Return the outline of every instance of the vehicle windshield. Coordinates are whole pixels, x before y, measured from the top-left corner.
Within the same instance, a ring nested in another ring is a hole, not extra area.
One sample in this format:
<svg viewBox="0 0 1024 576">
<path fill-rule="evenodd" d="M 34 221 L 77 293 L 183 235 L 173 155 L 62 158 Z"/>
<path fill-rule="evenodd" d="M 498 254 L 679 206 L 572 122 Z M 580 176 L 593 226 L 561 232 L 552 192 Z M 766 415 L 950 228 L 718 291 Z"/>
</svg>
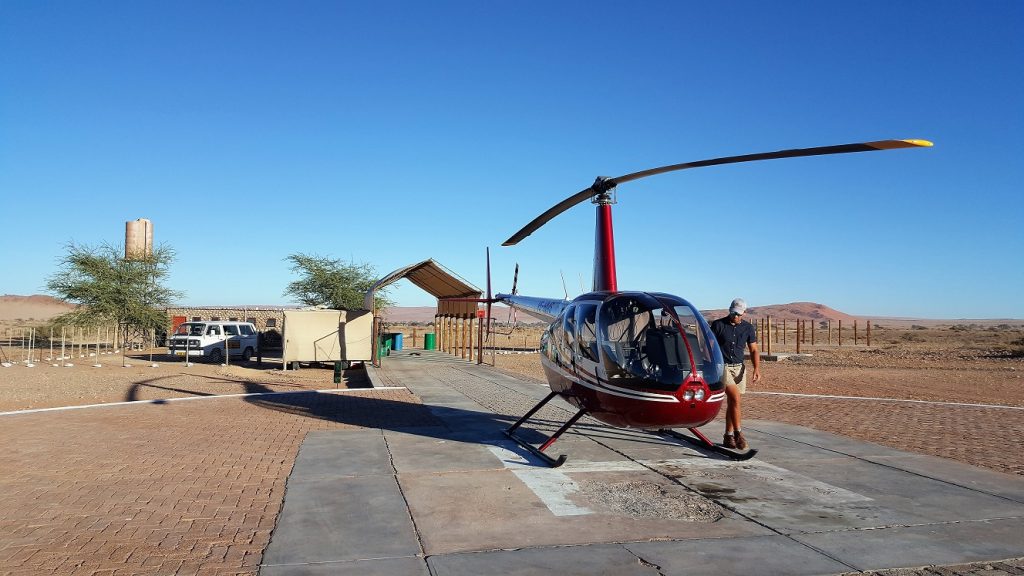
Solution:
<svg viewBox="0 0 1024 576">
<path fill-rule="evenodd" d="M 205 333 L 205 323 L 193 323 L 183 323 L 178 326 L 174 333 L 176 335 L 201 336 Z"/>
<path fill-rule="evenodd" d="M 716 383 L 720 380 L 723 367 L 720 353 L 711 342 L 710 329 L 701 314 L 686 301 L 674 296 L 663 294 L 630 293 L 616 296 L 602 303 L 598 315 L 598 338 L 604 364 L 609 379 L 621 379 L 625 385 L 631 379 L 642 379 L 660 388 L 675 390 L 689 373 L 695 372 L 709 383 Z"/>
</svg>

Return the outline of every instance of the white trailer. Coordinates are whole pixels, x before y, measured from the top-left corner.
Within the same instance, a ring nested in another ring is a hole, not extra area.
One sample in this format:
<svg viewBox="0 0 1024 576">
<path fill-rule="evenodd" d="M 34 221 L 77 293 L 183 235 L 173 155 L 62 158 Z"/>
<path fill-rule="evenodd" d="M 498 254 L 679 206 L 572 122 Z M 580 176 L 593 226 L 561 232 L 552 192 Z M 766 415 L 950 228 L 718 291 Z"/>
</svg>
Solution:
<svg viewBox="0 0 1024 576">
<path fill-rule="evenodd" d="M 362 362 L 371 361 L 373 357 L 373 314 L 369 311 L 352 311 L 328 309 L 316 310 L 285 310 L 283 325 L 283 346 L 282 357 L 286 368 L 290 362 L 342 362 L 344 367 L 348 367 L 352 362 Z"/>
</svg>

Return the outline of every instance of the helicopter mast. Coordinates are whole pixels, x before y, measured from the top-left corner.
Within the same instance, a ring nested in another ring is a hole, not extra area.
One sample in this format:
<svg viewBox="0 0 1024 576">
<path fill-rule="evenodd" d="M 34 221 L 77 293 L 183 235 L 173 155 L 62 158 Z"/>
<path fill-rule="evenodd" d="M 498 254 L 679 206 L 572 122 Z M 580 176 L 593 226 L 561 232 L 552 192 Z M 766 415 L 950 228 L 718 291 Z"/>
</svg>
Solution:
<svg viewBox="0 0 1024 576">
<path fill-rule="evenodd" d="M 600 177 L 595 181 L 593 188 L 599 192 L 591 199 L 596 206 L 596 220 L 593 283 L 593 291 L 617 291 L 617 279 L 612 218 L 612 206 L 615 202 L 613 193 L 614 184 L 609 185 L 608 178 Z"/>
</svg>

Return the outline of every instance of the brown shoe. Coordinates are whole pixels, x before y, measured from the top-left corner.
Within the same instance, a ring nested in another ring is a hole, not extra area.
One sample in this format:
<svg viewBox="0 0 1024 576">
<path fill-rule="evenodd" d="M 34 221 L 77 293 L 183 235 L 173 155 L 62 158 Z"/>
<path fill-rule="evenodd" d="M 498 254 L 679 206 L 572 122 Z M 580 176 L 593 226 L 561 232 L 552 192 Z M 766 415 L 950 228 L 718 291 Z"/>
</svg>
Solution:
<svg viewBox="0 0 1024 576">
<path fill-rule="evenodd" d="M 723 447 L 733 449 L 737 448 L 737 445 L 734 436 L 728 433 L 724 435 Z"/>
<path fill-rule="evenodd" d="M 737 431 L 735 434 L 735 446 L 740 450 L 748 450 L 748 444 L 741 432 Z"/>
</svg>

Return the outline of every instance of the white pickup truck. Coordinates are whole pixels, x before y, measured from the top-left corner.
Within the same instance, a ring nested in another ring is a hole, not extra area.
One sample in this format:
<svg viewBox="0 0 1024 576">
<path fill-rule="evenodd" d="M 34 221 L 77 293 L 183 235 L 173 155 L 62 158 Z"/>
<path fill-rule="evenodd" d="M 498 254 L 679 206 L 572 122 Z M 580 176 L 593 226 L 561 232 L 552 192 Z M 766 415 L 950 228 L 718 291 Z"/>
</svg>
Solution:
<svg viewBox="0 0 1024 576">
<path fill-rule="evenodd" d="M 206 321 L 204 322 L 187 322 L 180 324 L 168 340 L 168 353 L 173 356 L 182 357 L 204 357 L 215 363 L 223 362 L 226 351 L 232 357 L 239 357 L 244 362 L 248 362 L 256 352 L 258 343 L 258 334 L 254 325 L 248 322 L 228 321 Z"/>
</svg>

